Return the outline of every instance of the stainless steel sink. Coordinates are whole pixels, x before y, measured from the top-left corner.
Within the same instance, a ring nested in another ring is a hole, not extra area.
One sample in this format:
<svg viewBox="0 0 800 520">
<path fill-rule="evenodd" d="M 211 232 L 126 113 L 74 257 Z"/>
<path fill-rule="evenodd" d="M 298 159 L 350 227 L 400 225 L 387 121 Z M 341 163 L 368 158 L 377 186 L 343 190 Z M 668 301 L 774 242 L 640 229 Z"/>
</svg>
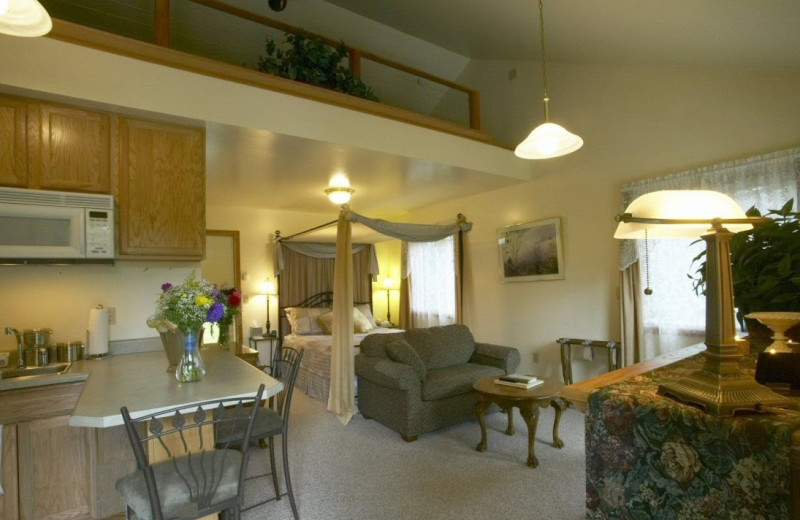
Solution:
<svg viewBox="0 0 800 520">
<path fill-rule="evenodd" d="M 65 372 L 70 368 L 72 363 L 57 363 L 44 366 L 36 366 L 21 368 L 8 368 L 0 370 L 0 380 L 28 376 L 55 374 L 59 374 Z"/>
</svg>

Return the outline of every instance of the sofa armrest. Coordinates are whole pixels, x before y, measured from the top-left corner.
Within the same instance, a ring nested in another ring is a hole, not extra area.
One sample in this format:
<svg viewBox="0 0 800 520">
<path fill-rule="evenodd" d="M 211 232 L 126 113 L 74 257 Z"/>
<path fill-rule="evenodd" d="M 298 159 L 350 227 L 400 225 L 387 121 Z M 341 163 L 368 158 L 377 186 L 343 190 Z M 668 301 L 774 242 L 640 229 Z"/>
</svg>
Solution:
<svg viewBox="0 0 800 520">
<path fill-rule="evenodd" d="M 517 348 L 496 345 L 485 343 L 476 343 L 476 348 L 469 362 L 497 367 L 503 370 L 508 374 L 514 372 L 520 363 L 520 354 Z"/>
<path fill-rule="evenodd" d="M 389 360 L 389 359 L 377 357 L 372 357 L 362 354 L 355 356 L 355 373 L 357 377 L 366 379 L 376 384 L 389 388 L 406 391 L 421 386 L 421 382 L 417 373 L 411 366 Z"/>
</svg>

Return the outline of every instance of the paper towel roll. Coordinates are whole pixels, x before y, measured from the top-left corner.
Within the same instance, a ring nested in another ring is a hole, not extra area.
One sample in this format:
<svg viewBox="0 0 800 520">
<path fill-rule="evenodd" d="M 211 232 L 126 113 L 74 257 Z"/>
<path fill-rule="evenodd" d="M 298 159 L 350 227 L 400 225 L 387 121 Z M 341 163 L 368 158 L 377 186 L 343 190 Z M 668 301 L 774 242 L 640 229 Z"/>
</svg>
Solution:
<svg viewBox="0 0 800 520">
<path fill-rule="evenodd" d="M 103 356 L 108 354 L 109 328 L 109 311 L 98 305 L 98 308 L 90 309 L 87 330 L 86 353 L 88 357 L 94 357 Z"/>
</svg>

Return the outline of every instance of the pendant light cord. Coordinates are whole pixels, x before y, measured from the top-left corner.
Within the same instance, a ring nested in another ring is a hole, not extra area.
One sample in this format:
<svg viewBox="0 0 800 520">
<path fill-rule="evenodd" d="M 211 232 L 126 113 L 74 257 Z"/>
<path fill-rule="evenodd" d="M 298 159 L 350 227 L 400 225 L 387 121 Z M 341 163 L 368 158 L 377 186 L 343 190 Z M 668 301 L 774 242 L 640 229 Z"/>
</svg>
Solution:
<svg viewBox="0 0 800 520">
<path fill-rule="evenodd" d="M 539 0 L 539 10 L 541 54 L 543 91 L 543 99 L 545 122 L 549 122 L 549 97 L 547 81 L 546 54 L 544 16 L 542 0 Z"/>
</svg>

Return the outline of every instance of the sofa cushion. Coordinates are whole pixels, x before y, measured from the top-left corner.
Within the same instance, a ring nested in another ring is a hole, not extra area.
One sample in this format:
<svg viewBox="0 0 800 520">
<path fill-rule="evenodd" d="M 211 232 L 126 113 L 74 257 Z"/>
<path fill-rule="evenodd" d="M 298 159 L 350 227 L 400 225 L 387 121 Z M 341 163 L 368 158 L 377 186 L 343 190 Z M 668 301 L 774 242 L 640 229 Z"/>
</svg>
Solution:
<svg viewBox="0 0 800 520">
<path fill-rule="evenodd" d="M 468 327 L 458 324 L 407 330 L 404 337 L 412 347 L 413 346 L 428 369 L 435 369 L 467 363 L 475 350 L 475 344 L 474 339 Z"/>
<path fill-rule="evenodd" d="M 359 346 L 361 352 L 371 357 L 389 358 L 386 352 L 386 346 L 395 340 L 404 338 L 404 332 L 396 332 L 398 333 L 374 334 L 370 334 L 363 338 Z"/>
<path fill-rule="evenodd" d="M 417 353 L 411 345 L 405 339 L 399 338 L 386 345 L 386 352 L 390 359 L 396 362 L 410 365 L 417 373 L 421 381 L 425 381 L 427 374 L 427 369 Z"/>
<path fill-rule="evenodd" d="M 445 368 L 433 369 L 428 370 L 426 379 L 422 385 L 422 401 L 434 401 L 462 394 L 473 391 L 472 384 L 478 379 L 485 377 L 506 375 L 503 370 L 495 367 L 471 363 L 466 363 Z"/>
</svg>

